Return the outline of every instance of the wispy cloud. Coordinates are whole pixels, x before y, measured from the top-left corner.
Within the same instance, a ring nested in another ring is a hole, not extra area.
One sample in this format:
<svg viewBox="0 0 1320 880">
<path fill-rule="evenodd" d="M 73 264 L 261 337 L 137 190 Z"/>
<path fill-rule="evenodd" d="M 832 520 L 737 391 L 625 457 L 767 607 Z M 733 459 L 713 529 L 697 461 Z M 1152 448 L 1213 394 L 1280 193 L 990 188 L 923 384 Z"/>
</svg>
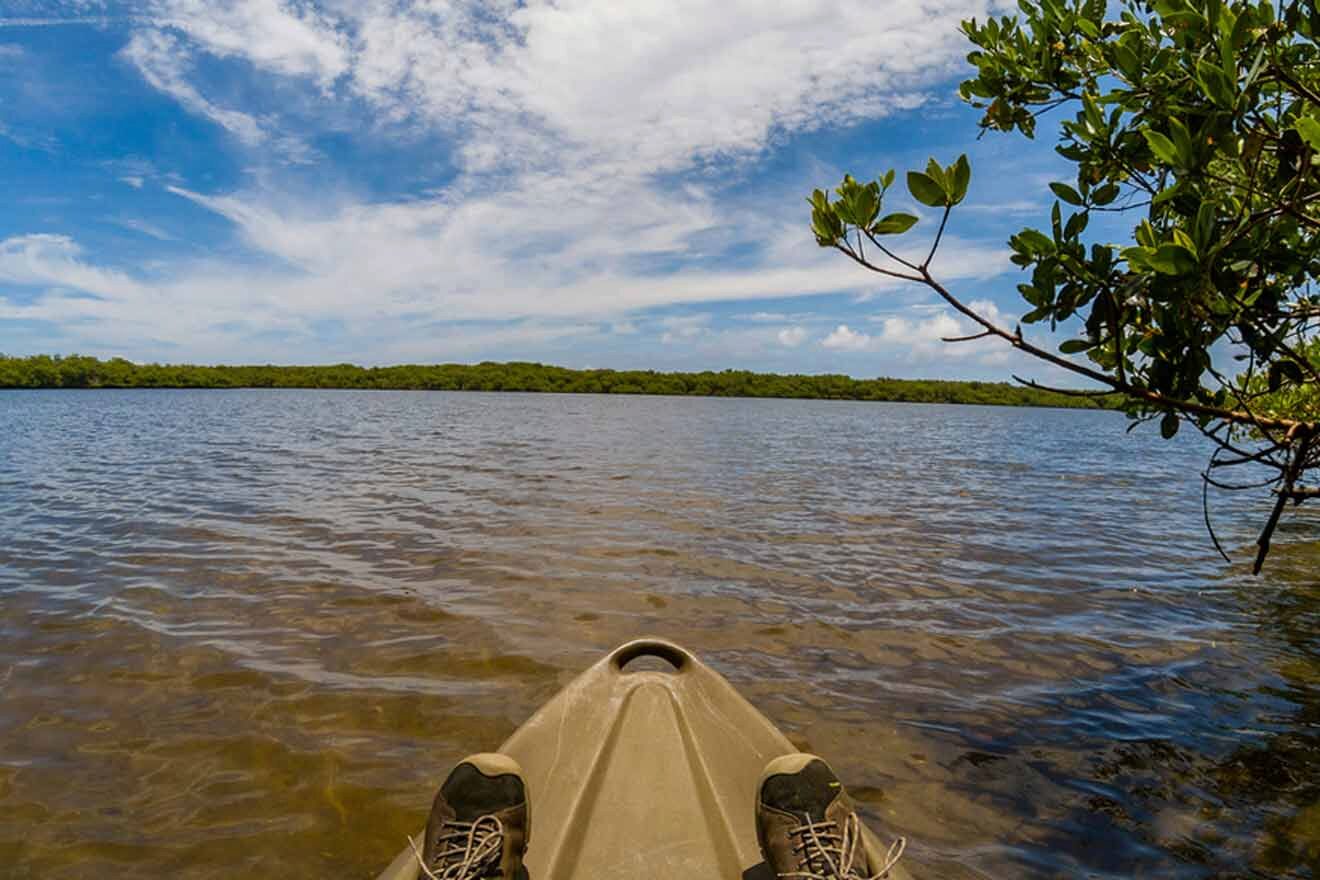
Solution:
<svg viewBox="0 0 1320 880">
<path fill-rule="evenodd" d="M 125 229 L 143 234 L 161 241 L 174 241 L 178 240 L 176 236 L 151 223 L 141 219 L 128 217 L 113 217 L 108 221 Z"/>
<path fill-rule="evenodd" d="M 795 348 L 807 339 L 808 332 L 803 326 L 791 326 L 779 330 L 776 337 L 780 344 L 788 348 Z"/>
<path fill-rule="evenodd" d="M 132 63 L 152 86 L 174 98 L 190 111 L 213 121 L 248 145 L 258 145 L 266 139 L 267 134 L 255 118 L 247 113 L 218 106 L 203 96 L 190 80 L 193 53 L 180 39 L 164 31 L 151 29 L 137 33 L 123 51 L 124 57 Z"/>
<path fill-rule="evenodd" d="M 956 22 L 1000 7 L 998 0 L 953 0 L 937 5 L 764 2 L 479 0 L 373 0 L 315 3 L 274 0 L 152 0 L 143 4 L 120 55 L 153 88 L 222 130 L 254 172 L 230 188 L 177 180 L 168 192 L 230 222 L 248 255 L 170 261 L 146 279 L 100 265 L 70 237 L 19 236 L 0 244 L 0 278 L 49 290 L 8 309 L 113 338 L 141 338 L 163 301 L 187 304 L 186 314 L 154 324 L 153 337 L 191 346 L 273 329 L 298 339 L 319 321 L 341 322 L 359 343 L 435 352 L 435 338 L 519 341 L 641 331 L 646 310 L 843 293 L 864 299 L 896 288 L 816 247 L 803 226 L 799 199 L 727 198 L 730 182 L 751 174 L 783 137 L 889 117 L 944 93 L 966 50 Z M 294 186 L 277 169 L 285 163 L 325 163 L 305 118 L 243 102 L 244 90 L 217 86 L 215 70 L 226 64 L 263 83 L 295 91 L 330 116 L 357 114 L 354 136 L 370 140 L 400 131 L 435 144 L 456 170 L 441 186 L 396 197 L 368 196 L 352 185 Z M 756 344 L 804 351 L 821 326 L 795 307 L 744 316 Z M 868 333 L 841 324 L 821 342 L 830 350 L 863 351 L 885 343 L 910 347 L 939 328 L 908 315 Z M 951 237 L 939 265 L 951 280 L 988 279 L 1006 266 L 1002 249 Z M 700 315 L 657 325 L 651 339 L 689 345 L 724 332 Z M 164 241 L 175 234 L 170 226 L 134 213 L 118 225 Z M 448 336 L 436 330 L 459 321 L 503 322 L 506 328 Z M 120 168 L 114 178 L 140 190 L 155 171 Z"/>
</svg>

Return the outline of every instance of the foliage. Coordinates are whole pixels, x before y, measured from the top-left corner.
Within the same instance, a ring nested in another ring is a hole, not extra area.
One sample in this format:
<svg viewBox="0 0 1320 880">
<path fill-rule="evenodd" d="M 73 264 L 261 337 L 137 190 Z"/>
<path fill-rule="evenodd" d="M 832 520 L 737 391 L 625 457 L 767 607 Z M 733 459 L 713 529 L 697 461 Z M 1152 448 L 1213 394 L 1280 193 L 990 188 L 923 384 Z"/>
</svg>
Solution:
<svg viewBox="0 0 1320 880">
<path fill-rule="evenodd" d="M 855 379 L 840 375 L 778 375 L 729 370 L 719 372 L 671 373 L 648 371 L 578 370 L 532 363 L 502 363 L 419 365 L 365 368 L 347 364 L 328 366 L 207 366 L 136 364 L 120 358 L 105 360 L 79 356 L 61 357 L 43 355 L 23 358 L 0 357 L 0 388 L 303 388 L 496 391 L 834 399 L 1027 406 L 1096 407 L 1104 403 L 1001 383 L 887 379 Z"/>
<path fill-rule="evenodd" d="M 1272 387 L 1270 374 L 1257 372 L 1253 375 L 1241 377 L 1241 394 L 1251 399 L 1254 410 L 1266 416 L 1278 418 L 1290 417 L 1320 422 L 1320 387 L 1313 383 L 1285 383 L 1279 382 Z M 1298 350 L 1314 363 L 1320 363 L 1320 336 L 1298 345 Z"/>
<path fill-rule="evenodd" d="M 838 249 L 870 270 L 926 285 L 983 329 L 975 338 L 990 336 L 1120 394 L 1131 418 L 1158 420 L 1165 438 L 1189 423 L 1212 438 L 1229 457 L 1215 457 L 1207 474 L 1217 468 L 1262 464 L 1273 469 L 1277 509 L 1259 540 L 1258 570 L 1284 502 L 1313 496 L 1299 481 L 1320 462 L 1315 400 L 1320 384 L 1320 351 L 1315 344 L 1320 304 L 1314 289 L 1320 265 L 1320 16 L 1313 2 L 1227 2 L 1223 0 L 1126 0 L 1112 9 L 1104 0 L 1019 0 L 1020 15 L 964 23 L 976 75 L 961 85 L 962 98 L 984 110 L 982 129 L 1034 136 L 1043 113 L 1067 106 L 1074 114 L 1058 123 L 1056 152 L 1075 166 L 1075 179 L 1049 184 L 1054 200 L 1047 227 L 1023 229 L 1010 237 L 1014 263 L 1030 274 L 1017 288 L 1028 308 L 1022 322 L 1076 331 L 1054 351 L 979 315 L 932 277 L 930 267 L 951 212 L 966 196 L 970 172 L 965 157 L 946 167 L 932 159 L 925 171 L 907 175 L 908 191 L 917 202 L 941 210 L 941 223 L 925 259 L 904 259 L 888 237 L 912 226 L 879 219 L 894 171 L 864 185 L 847 176 L 832 196 L 818 189 L 812 196 L 812 227 L 819 244 Z M 1114 244 L 1089 227 L 1101 216 L 1128 227 L 1126 244 Z"/>
</svg>

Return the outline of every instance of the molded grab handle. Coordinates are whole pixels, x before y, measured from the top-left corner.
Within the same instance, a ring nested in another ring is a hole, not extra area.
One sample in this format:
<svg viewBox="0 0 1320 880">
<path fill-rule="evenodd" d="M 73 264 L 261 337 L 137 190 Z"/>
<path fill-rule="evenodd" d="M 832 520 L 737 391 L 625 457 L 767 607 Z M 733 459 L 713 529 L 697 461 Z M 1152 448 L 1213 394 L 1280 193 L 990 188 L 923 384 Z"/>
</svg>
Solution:
<svg viewBox="0 0 1320 880">
<path fill-rule="evenodd" d="M 622 673 L 627 664 L 641 657 L 656 657 L 665 661 L 674 667 L 674 673 L 682 673 L 697 663 L 696 657 L 686 649 L 672 642 L 654 638 L 643 638 L 626 643 L 615 649 L 609 656 L 608 660 L 615 672 Z"/>
</svg>

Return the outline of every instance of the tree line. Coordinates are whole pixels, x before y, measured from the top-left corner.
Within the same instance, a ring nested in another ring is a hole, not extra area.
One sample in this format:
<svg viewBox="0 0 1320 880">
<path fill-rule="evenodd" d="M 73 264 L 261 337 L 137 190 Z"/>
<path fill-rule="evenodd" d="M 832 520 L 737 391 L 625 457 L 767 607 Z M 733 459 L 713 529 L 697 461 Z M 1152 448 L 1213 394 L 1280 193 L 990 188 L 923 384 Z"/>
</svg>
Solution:
<svg viewBox="0 0 1320 880">
<path fill-rule="evenodd" d="M 299 388 L 324 389 L 494 391 L 828 399 L 1079 408 L 1103 408 L 1108 401 L 1072 396 L 996 382 L 892 379 L 857 379 L 844 375 L 783 375 L 736 370 L 689 372 L 593 369 L 581 370 L 527 362 L 362 367 L 350 364 L 315 366 L 209 366 L 162 364 L 139 364 L 120 358 L 105 360 L 83 356 L 0 357 L 0 388 Z"/>
</svg>

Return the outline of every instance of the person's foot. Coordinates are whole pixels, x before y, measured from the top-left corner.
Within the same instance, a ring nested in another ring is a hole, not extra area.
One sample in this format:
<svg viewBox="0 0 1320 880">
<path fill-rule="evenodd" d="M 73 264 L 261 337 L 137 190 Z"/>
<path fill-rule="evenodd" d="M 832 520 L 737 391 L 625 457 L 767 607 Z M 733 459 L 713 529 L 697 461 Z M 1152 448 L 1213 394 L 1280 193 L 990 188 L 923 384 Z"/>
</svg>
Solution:
<svg viewBox="0 0 1320 880">
<path fill-rule="evenodd" d="M 519 876 L 530 832 L 530 809 L 521 768 L 511 757 L 489 753 L 471 756 L 460 762 L 448 776 L 435 797 L 428 821 L 422 850 L 419 854 L 423 876 L 437 880 L 475 880 L 480 877 L 513 880 Z"/>
<path fill-rule="evenodd" d="M 799 753 L 779 757 L 769 763 L 763 773 L 755 810 L 758 839 L 765 862 L 780 877 L 801 880 L 872 880 L 886 877 L 902 855 L 907 842 L 900 837 L 886 853 L 872 852 L 863 839 L 861 827 L 853 802 L 825 760 L 811 754 Z"/>
</svg>

